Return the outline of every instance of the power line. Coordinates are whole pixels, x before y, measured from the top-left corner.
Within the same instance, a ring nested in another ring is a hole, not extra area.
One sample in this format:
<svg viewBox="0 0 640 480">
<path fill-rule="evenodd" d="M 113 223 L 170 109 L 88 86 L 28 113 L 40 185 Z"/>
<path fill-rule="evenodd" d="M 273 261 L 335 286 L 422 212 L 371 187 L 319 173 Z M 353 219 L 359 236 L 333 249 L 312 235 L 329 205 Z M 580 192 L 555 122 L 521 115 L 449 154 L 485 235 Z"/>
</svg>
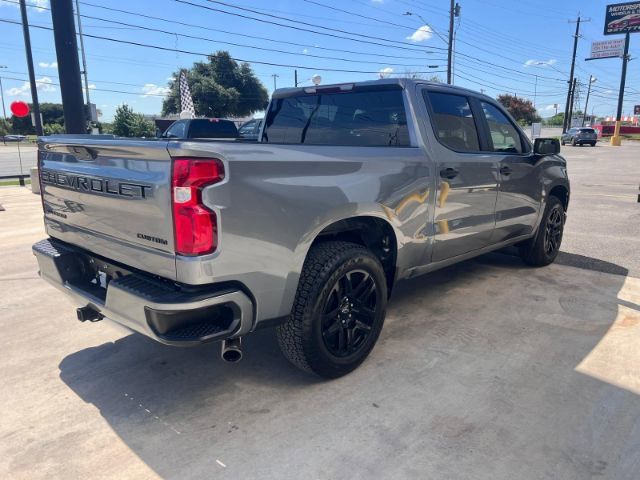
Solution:
<svg viewBox="0 0 640 480">
<path fill-rule="evenodd" d="M 188 50 L 166 47 L 158 45 L 113 38 L 85 33 L 85 37 L 97 39 L 112 42 L 159 50 L 186 54 L 205 57 L 207 58 L 212 57 L 210 53 L 197 52 Z M 315 70 L 336 72 L 349 73 L 378 74 L 380 71 L 369 71 L 346 69 L 339 69 L 327 67 L 315 66 L 311 67 L 293 64 L 286 64 L 271 62 L 243 59 L 229 56 L 229 58 L 234 61 L 244 63 L 257 64 L 289 68 L 296 68 L 306 70 Z M 0 22 L 11 24 L 20 25 L 20 22 L 0 18 Z M 434 70 L 428 71 L 420 71 L 414 72 L 421 74 L 442 73 L 442 71 Z M 36 25 L 32 25 L 32 27 L 51 31 L 51 27 Z"/>
<path fill-rule="evenodd" d="M 385 39 L 385 38 L 355 33 L 300 21 L 270 14 L 261 13 L 255 10 L 238 7 L 220 2 L 214 2 L 214 0 L 206 0 L 212 3 L 220 3 L 228 7 L 256 13 L 260 15 L 279 18 L 292 23 L 298 23 L 304 25 L 308 25 L 330 31 L 334 31 L 368 39 L 379 40 L 391 43 L 393 45 L 389 45 L 370 40 L 363 40 L 356 38 L 352 38 L 325 32 L 321 32 L 293 25 L 289 25 L 269 20 L 254 17 L 240 13 L 230 12 L 217 8 L 205 5 L 196 4 L 186 0 L 171 0 L 175 2 L 192 6 L 194 7 L 238 17 L 291 29 L 299 31 L 303 31 L 320 35 L 351 41 L 375 45 L 387 48 L 391 48 L 424 52 L 423 49 L 414 48 L 413 44 Z M 433 50 L 444 50 L 443 48 L 437 47 L 429 47 Z"/>
</svg>

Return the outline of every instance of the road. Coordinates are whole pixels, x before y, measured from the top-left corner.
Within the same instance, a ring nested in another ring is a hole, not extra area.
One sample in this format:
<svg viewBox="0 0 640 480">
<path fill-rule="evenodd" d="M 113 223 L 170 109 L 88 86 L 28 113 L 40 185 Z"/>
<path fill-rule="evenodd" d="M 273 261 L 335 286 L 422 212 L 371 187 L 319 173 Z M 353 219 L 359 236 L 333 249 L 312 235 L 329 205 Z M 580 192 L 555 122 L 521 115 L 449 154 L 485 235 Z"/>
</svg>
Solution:
<svg viewBox="0 0 640 480">
<path fill-rule="evenodd" d="M 3 176 L 23 174 L 28 175 L 30 168 L 37 165 L 37 147 L 35 144 L 21 143 L 8 143 L 4 146 L 0 141 L 0 177 Z"/>
<path fill-rule="evenodd" d="M 0 187 L 0 286 L 0 350 L 4 355 L 0 384 L 0 478 L 23 479 L 75 478 L 166 479 L 387 479 L 391 478 L 478 479 L 638 479 L 640 464 L 640 259 L 639 146 L 564 147 L 573 189 L 562 252 L 556 264 L 540 269 L 528 268 L 508 252 L 491 254 L 400 284 L 392 297 L 381 339 L 368 360 L 356 372 L 336 381 L 319 381 L 292 368 L 279 353 L 272 330 L 263 330 L 245 338 L 245 359 L 237 365 L 223 364 L 217 344 L 189 349 L 167 348 L 109 323 L 83 324 L 76 321 L 73 306 L 63 295 L 39 279 L 29 245 L 43 237 L 39 198 L 20 187 Z"/>
</svg>

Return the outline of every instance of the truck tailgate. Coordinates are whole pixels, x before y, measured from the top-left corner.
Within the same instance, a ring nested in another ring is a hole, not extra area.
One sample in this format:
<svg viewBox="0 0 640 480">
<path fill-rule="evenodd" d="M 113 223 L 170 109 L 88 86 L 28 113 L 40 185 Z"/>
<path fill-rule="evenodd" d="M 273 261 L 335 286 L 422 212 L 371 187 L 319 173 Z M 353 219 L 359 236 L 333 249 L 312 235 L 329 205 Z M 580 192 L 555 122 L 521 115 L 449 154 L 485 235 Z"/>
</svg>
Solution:
<svg viewBox="0 0 640 480">
<path fill-rule="evenodd" d="M 93 139 L 87 136 L 41 138 L 39 146 L 39 164 L 46 229 L 49 235 L 79 246 L 99 255 L 170 278 L 175 278 L 175 261 L 171 198 L 171 159 L 168 153 L 166 141 L 144 140 L 107 140 Z"/>
</svg>

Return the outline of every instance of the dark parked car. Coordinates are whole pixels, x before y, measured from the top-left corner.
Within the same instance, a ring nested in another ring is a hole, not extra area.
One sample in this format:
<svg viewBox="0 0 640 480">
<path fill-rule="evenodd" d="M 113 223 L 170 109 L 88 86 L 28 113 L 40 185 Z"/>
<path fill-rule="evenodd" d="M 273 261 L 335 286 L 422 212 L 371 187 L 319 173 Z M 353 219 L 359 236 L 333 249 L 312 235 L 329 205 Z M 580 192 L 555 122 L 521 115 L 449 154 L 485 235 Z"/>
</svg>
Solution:
<svg viewBox="0 0 640 480">
<path fill-rule="evenodd" d="M 569 143 L 574 146 L 579 145 L 588 144 L 595 147 L 597 140 L 597 135 L 596 131 L 592 128 L 572 128 L 562 135 L 561 140 L 562 145 Z"/>
<path fill-rule="evenodd" d="M 209 138 L 222 139 L 229 138 L 233 139 L 238 138 L 238 130 L 234 122 L 229 120 L 214 118 L 202 118 L 198 119 L 183 119 L 175 121 L 161 136 L 163 138 L 186 139 L 205 139 Z"/>
<path fill-rule="evenodd" d="M 240 137 L 249 140 L 257 140 L 259 135 L 260 129 L 262 125 L 263 119 L 252 119 L 243 124 L 239 129 L 239 133 Z"/>
</svg>

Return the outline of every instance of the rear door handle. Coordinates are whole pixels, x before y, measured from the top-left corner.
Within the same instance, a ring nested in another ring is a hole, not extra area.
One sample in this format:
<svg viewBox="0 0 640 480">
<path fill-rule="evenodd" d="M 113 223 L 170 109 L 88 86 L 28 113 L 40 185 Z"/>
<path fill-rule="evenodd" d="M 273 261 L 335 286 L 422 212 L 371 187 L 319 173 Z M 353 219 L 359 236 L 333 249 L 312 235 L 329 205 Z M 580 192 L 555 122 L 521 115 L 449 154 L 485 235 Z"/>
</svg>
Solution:
<svg viewBox="0 0 640 480">
<path fill-rule="evenodd" d="M 500 168 L 500 174 L 506 176 L 510 175 L 512 173 L 512 169 L 509 166 L 505 165 Z"/>
<path fill-rule="evenodd" d="M 459 175 L 459 171 L 454 168 L 449 167 L 441 170 L 440 171 L 440 177 L 448 179 L 452 179 Z"/>
</svg>

